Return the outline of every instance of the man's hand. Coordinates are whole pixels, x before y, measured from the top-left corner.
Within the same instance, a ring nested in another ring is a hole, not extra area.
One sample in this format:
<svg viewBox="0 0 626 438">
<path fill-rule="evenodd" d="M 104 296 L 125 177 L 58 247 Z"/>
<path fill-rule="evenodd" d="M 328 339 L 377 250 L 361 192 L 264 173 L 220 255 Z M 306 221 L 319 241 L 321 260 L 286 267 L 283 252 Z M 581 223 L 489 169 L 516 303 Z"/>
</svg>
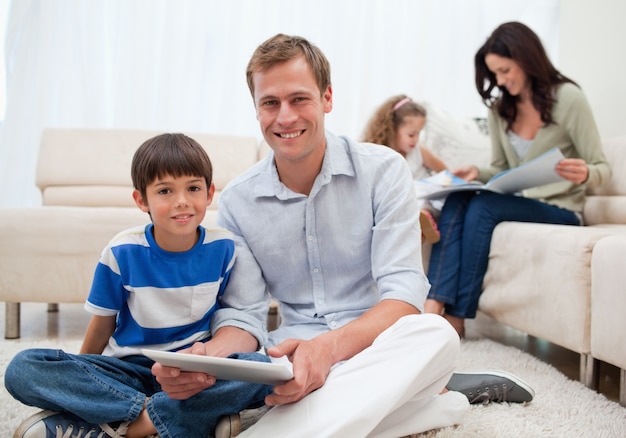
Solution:
<svg viewBox="0 0 626 438">
<path fill-rule="evenodd" d="M 163 391 L 167 393 L 170 398 L 180 400 L 186 399 L 212 386 L 216 380 L 214 376 L 210 376 L 204 373 L 194 372 L 184 372 L 177 368 L 164 366 L 157 362 L 152 367 L 152 373 L 161 385 Z M 180 351 L 180 353 L 185 353 L 202 355 L 206 355 L 206 344 L 198 342 L 191 347 Z"/>
<path fill-rule="evenodd" d="M 282 385 L 274 387 L 274 393 L 266 397 L 265 403 L 272 406 L 296 402 L 315 390 L 324 385 L 332 367 L 337 363 L 351 358 L 371 345 L 377 336 L 393 324 L 400 318 L 406 315 L 420 313 L 413 305 L 399 300 L 387 299 L 381 301 L 358 318 L 340 328 L 328 331 L 308 341 L 302 340 L 289 339 L 274 347 L 267 350 L 267 354 L 272 357 L 280 357 L 285 356 L 292 362 L 294 378 L 290 381 Z"/>
<path fill-rule="evenodd" d="M 294 378 L 287 383 L 274 387 L 274 392 L 265 398 L 266 404 L 272 406 L 296 402 L 315 390 L 323 386 L 334 362 L 328 346 L 324 344 L 323 337 L 319 337 L 309 341 L 289 339 L 274 347 L 267 350 L 268 356 L 277 357 L 287 356 L 293 365 Z"/>
</svg>

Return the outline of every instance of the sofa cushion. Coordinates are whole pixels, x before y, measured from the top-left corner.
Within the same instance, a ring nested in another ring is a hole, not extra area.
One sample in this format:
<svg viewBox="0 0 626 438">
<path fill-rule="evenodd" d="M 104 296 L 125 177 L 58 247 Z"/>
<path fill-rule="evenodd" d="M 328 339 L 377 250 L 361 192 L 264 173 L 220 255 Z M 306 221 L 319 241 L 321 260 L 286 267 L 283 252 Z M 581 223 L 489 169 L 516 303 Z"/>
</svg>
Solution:
<svg viewBox="0 0 626 438">
<path fill-rule="evenodd" d="M 612 177 L 607 183 L 599 187 L 587 189 L 587 195 L 583 212 L 584 221 L 586 225 L 609 224 L 622 224 L 626 223 L 626 175 L 623 171 L 626 167 L 626 136 L 603 140 L 603 147 L 605 155 L 612 168 Z"/>
<path fill-rule="evenodd" d="M 588 195 L 585 200 L 584 213 L 584 219 L 585 225 L 618 224 L 622 224 L 626 223 L 626 195 L 620 195 L 607 196 L 603 195 Z"/>
<path fill-rule="evenodd" d="M 423 133 L 422 141 L 425 146 L 437 154 L 449 168 L 472 164 L 479 166 L 489 166 L 491 153 L 490 142 L 490 137 L 476 120 L 470 118 L 455 116 L 426 101 L 423 105 L 427 111 L 427 121 Z"/>
<path fill-rule="evenodd" d="M 490 249 L 489 262 L 479 303 L 479 309 L 500 322 L 532 335 L 542 338 L 576 352 L 588 354 L 590 350 L 590 313 L 591 257 L 596 242 L 611 234 L 626 234 L 626 225 L 613 225 L 586 227 L 530 223 L 504 222 L 495 227 Z"/>
<path fill-rule="evenodd" d="M 131 161 L 135 151 L 144 141 L 163 132 L 147 130 L 68 129 L 67 129 L 45 129 L 42 135 L 37 165 L 36 182 L 42 193 L 43 205 L 90 206 L 115 206 L 126 207 L 135 206 L 132 196 L 132 185 L 130 173 Z M 192 133 L 188 135 L 198 141 L 206 150 L 213 164 L 214 182 L 216 189 L 216 197 L 210 208 L 216 210 L 219 202 L 219 193 L 228 182 L 251 166 L 257 161 L 258 145 L 255 137 L 243 137 Z"/>
<path fill-rule="evenodd" d="M 606 157 L 612 168 L 612 176 L 608 183 L 596 188 L 588 188 L 588 195 L 597 195 L 612 196 L 619 195 L 626 196 L 626 174 L 623 169 L 626 169 L 626 136 L 616 137 L 603 140 L 603 149 Z"/>
<path fill-rule="evenodd" d="M 90 284 L 100 253 L 111 239 L 122 230 L 149 222 L 149 216 L 137 208 L 109 207 L 82 207 L 46 206 L 45 207 L 9 208 L 3 209 L 0 218 L 0 233 L 3 244 L 0 248 L 0 264 L 2 268 L 0 279 L 0 288 L 2 300 L 12 302 L 83 302 L 89 292 Z"/>
<path fill-rule="evenodd" d="M 4 302 L 84 302 L 90 287 L 91 280 L 100 254 L 110 240 L 121 231 L 151 222 L 149 216 L 136 207 L 99 207 L 45 206 L 44 207 L 4 208 L 0 217 L 0 236 L 3 243 L 0 247 L 0 264 L 2 271 L 0 278 L 0 296 Z M 217 211 L 208 211 L 202 225 L 214 227 Z"/>
</svg>

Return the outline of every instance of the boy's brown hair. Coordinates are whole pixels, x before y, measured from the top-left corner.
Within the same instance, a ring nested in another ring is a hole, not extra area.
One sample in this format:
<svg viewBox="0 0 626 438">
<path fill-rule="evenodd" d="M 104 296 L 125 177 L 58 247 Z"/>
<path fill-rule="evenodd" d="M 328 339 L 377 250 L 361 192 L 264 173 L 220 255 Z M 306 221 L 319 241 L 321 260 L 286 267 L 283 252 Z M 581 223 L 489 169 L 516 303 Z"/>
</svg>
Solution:
<svg viewBox="0 0 626 438">
<path fill-rule="evenodd" d="M 147 186 L 156 179 L 169 174 L 173 177 L 190 176 L 204 177 L 208 188 L 212 182 L 212 164 L 204 148 L 195 140 L 183 134 L 177 133 L 165 133 L 146 140 L 137 150 L 134 155 L 131 166 L 131 175 L 133 186 L 145 199 Z"/>
</svg>

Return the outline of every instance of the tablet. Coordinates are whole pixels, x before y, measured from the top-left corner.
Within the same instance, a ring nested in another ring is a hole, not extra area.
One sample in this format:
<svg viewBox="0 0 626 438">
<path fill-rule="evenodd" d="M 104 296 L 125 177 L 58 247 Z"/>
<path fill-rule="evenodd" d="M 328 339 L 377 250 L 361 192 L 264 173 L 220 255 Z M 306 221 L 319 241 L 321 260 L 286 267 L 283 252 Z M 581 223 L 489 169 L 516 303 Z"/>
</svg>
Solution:
<svg viewBox="0 0 626 438">
<path fill-rule="evenodd" d="M 274 385 L 283 383 L 294 378 L 291 370 L 284 365 L 271 363 L 200 355 L 146 349 L 142 349 L 142 354 L 163 365 L 179 368 L 184 371 L 202 372 L 223 380 L 235 380 Z"/>
</svg>

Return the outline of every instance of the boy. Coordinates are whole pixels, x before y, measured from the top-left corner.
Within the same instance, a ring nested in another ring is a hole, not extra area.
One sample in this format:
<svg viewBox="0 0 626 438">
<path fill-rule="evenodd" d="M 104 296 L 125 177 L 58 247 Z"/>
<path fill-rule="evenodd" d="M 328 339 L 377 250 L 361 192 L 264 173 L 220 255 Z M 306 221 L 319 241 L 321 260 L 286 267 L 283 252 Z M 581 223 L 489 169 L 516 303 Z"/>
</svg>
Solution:
<svg viewBox="0 0 626 438">
<path fill-rule="evenodd" d="M 45 349 L 31 349 L 19 353 L 8 366 L 5 376 L 5 387 L 15 398 L 26 404 L 46 409 L 24 421 L 15 433 L 16 437 L 103 436 L 132 438 L 158 435 L 162 437 L 212 437 L 219 417 L 235 413 L 247 407 L 262 405 L 264 397 L 272 391 L 271 386 L 232 381 L 217 381 L 207 374 L 201 377 L 209 388 L 184 401 L 168 397 L 151 375 L 153 361 L 141 355 L 141 348 L 175 351 L 185 349 L 191 353 L 269 362 L 267 356 L 254 352 L 265 340 L 247 337 L 247 342 L 228 343 L 229 333 L 240 331 L 235 320 L 211 327 L 213 316 L 218 309 L 235 259 L 235 249 L 231 234 L 224 229 L 206 230 L 201 224 L 214 193 L 211 162 L 203 148 L 194 140 L 182 134 L 162 134 L 144 142 L 135 153 L 132 163 L 133 198 L 138 207 L 150 216 L 152 223 L 122 232 L 113 239 L 102 253 L 85 307 L 92 315 L 79 355 Z"/>
</svg>

